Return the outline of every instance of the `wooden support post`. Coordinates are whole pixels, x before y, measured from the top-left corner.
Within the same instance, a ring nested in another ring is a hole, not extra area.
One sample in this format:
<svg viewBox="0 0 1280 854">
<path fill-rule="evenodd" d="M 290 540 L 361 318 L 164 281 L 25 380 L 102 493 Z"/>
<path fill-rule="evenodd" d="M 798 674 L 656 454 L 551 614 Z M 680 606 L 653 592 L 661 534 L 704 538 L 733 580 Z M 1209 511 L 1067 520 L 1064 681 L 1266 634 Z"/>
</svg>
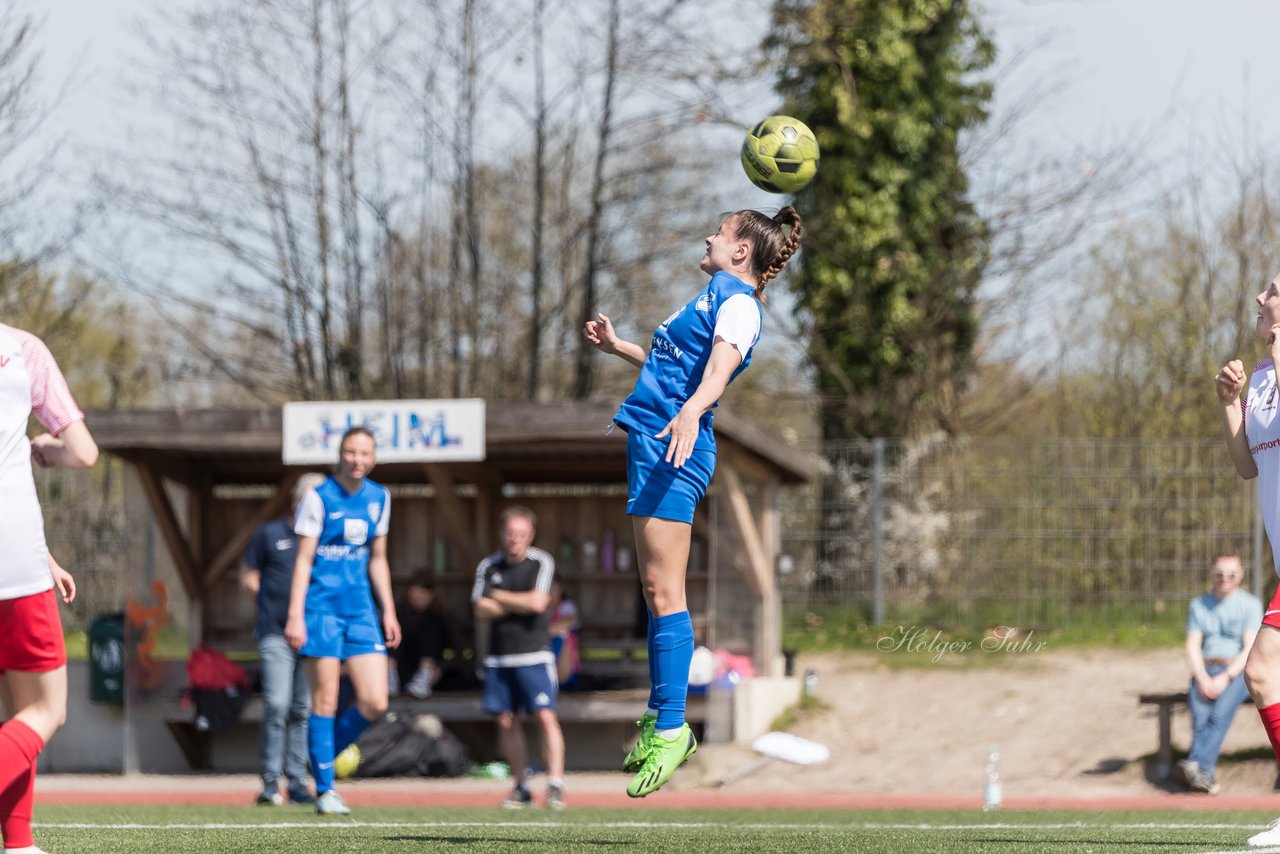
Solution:
<svg viewBox="0 0 1280 854">
<path fill-rule="evenodd" d="M 162 477 L 149 462 L 135 461 L 134 465 L 163 538 L 188 596 L 194 606 L 203 601 L 203 589 L 201 585 L 196 562 L 188 542 L 181 529 L 177 514 L 164 489 Z"/>
<path fill-rule="evenodd" d="M 731 464 L 722 467 L 721 472 L 725 479 L 731 521 L 746 553 L 747 559 L 747 580 L 758 601 L 762 599 L 769 584 L 771 573 L 757 526 L 740 477 Z"/>
<path fill-rule="evenodd" d="M 465 516 L 454 490 L 454 481 L 447 468 L 439 464 L 425 464 L 423 467 L 434 490 L 436 505 L 444 520 L 445 533 L 467 570 L 473 571 L 480 561 L 480 551 L 476 543 L 470 535 L 470 529 L 465 522 Z"/>
<path fill-rule="evenodd" d="M 782 618 L 780 589 L 776 568 L 781 547 L 780 538 L 780 523 L 777 505 L 780 484 L 775 475 L 761 484 L 758 506 L 758 522 L 764 555 L 767 562 L 766 583 L 764 588 L 768 594 L 761 599 L 757 630 L 761 651 L 761 676 L 782 676 L 782 669 L 779 663 L 782 646 Z"/>
</svg>

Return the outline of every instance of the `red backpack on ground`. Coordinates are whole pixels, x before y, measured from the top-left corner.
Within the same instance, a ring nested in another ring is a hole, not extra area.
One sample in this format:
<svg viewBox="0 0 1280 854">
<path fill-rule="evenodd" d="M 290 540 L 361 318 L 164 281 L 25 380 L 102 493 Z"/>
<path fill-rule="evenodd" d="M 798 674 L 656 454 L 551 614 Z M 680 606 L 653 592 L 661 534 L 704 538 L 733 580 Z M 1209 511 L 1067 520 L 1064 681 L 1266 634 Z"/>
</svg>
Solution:
<svg viewBox="0 0 1280 854">
<path fill-rule="evenodd" d="M 187 661 L 188 686 L 185 696 L 186 701 L 194 704 L 195 710 L 194 726 L 201 732 L 216 732 L 231 726 L 238 718 L 250 691 L 251 683 L 242 667 L 229 659 L 223 652 L 208 646 L 200 646 L 191 653 Z"/>
<path fill-rule="evenodd" d="M 191 690 L 204 690 L 228 692 L 235 691 L 247 693 L 251 686 L 250 680 L 242 667 L 229 659 L 222 651 L 206 645 L 202 645 L 191 652 L 187 663 L 188 685 Z"/>
</svg>

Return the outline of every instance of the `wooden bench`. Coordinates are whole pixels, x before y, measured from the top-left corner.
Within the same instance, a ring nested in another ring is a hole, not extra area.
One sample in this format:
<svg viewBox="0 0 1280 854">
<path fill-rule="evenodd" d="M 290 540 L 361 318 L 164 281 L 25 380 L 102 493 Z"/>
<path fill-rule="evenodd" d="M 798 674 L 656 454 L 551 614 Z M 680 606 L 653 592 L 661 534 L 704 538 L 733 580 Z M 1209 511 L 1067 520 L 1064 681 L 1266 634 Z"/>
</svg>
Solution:
<svg viewBox="0 0 1280 854">
<path fill-rule="evenodd" d="M 1172 767 L 1171 720 L 1174 707 L 1186 707 L 1188 699 L 1188 691 L 1140 694 L 1138 700 L 1140 705 L 1157 705 L 1158 746 L 1156 767 L 1154 771 L 1156 779 L 1163 780 L 1169 777 Z M 1241 705 L 1253 703 L 1251 696 L 1246 694 Z"/>
<path fill-rule="evenodd" d="M 557 698 L 557 714 L 562 723 L 589 724 L 612 724 L 635 721 L 645 706 L 649 697 L 647 689 L 564 692 Z M 490 724 L 494 718 L 481 709 L 481 692 L 441 692 L 422 700 L 408 696 L 392 697 L 388 709 L 402 715 L 433 714 L 446 724 Z M 165 723 L 193 770 L 211 770 L 214 734 L 198 730 L 194 722 L 194 709 L 177 701 L 169 702 L 164 711 Z M 686 719 L 692 724 L 705 724 L 706 709 L 704 696 L 690 695 L 687 701 Z M 253 696 L 246 703 L 236 723 L 261 723 L 263 706 L 261 696 Z"/>
</svg>

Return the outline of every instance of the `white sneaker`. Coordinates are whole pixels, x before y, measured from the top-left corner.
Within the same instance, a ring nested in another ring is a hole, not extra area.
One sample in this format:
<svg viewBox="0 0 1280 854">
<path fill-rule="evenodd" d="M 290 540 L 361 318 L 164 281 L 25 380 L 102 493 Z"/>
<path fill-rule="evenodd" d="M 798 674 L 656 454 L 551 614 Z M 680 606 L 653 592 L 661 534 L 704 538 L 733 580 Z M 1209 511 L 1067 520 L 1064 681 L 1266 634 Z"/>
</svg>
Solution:
<svg viewBox="0 0 1280 854">
<path fill-rule="evenodd" d="M 318 814 L 329 815 L 348 815 L 351 811 L 343 801 L 335 790 L 329 790 L 320 795 L 316 801 L 316 810 Z"/>
<path fill-rule="evenodd" d="M 20 848 L 3 848 L 3 854 L 48 854 L 34 845 Z"/>
<path fill-rule="evenodd" d="M 1275 846 L 1280 844 L 1280 817 L 1270 823 L 1266 829 L 1256 834 L 1248 839 L 1248 845 L 1254 847 Z"/>
<path fill-rule="evenodd" d="M 421 699 L 425 699 L 431 695 L 432 691 L 430 680 L 430 674 L 428 670 L 424 668 L 417 670 L 405 689 L 410 694 L 416 698 Z"/>
</svg>

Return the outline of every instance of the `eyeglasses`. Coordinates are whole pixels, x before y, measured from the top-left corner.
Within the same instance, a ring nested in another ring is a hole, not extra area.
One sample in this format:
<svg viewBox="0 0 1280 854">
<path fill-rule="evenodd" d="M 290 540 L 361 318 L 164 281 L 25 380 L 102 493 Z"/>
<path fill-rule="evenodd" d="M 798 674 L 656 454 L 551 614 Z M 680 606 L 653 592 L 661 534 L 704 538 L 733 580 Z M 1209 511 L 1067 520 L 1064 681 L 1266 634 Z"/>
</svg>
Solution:
<svg viewBox="0 0 1280 854">
<path fill-rule="evenodd" d="M 1211 573 L 1211 578 L 1215 580 L 1235 580 L 1238 576 L 1234 573 L 1215 572 L 1217 571 Z"/>
</svg>

